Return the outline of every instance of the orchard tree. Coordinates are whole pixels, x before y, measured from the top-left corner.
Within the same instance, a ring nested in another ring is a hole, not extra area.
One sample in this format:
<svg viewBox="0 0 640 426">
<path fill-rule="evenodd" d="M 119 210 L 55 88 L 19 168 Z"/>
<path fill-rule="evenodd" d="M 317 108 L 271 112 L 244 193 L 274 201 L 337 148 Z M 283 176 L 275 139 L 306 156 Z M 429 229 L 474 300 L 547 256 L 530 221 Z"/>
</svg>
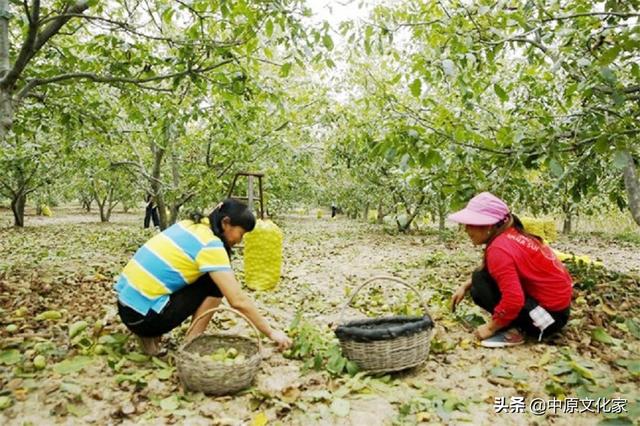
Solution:
<svg viewBox="0 0 640 426">
<path fill-rule="evenodd" d="M 559 170 L 558 165 L 607 161 L 607 168 L 619 168 L 624 179 L 629 207 L 636 222 L 640 223 L 639 184 L 636 170 L 638 101 L 640 94 L 640 73 L 637 37 L 638 1 L 612 1 L 596 3 L 581 1 L 498 2 L 482 1 L 469 3 L 434 1 L 408 1 L 377 7 L 370 22 L 355 30 L 344 28 L 368 55 L 380 55 L 396 69 L 387 79 L 402 86 L 416 98 L 413 104 L 403 99 L 391 100 L 394 107 L 430 131 L 448 139 L 457 146 L 466 146 L 494 157 L 517 157 L 525 168 Z M 580 178 L 581 166 L 555 177 L 571 188 L 581 185 L 590 185 L 597 180 Z M 578 191 L 582 196 L 593 197 L 603 188 L 585 186 Z M 505 169 L 510 174 L 517 170 Z"/>
<path fill-rule="evenodd" d="M 310 38 L 300 20 L 309 13 L 300 0 L 284 0 L 276 2 L 235 2 L 200 0 L 191 2 L 158 0 L 141 3 L 127 0 L 95 1 L 88 0 L 68 1 L 64 0 L 12 2 L 0 0 L 0 145 L 4 150 L 9 140 L 20 141 L 26 139 L 18 134 L 26 126 L 16 126 L 17 122 L 28 121 L 28 114 L 37 113 L 27 105 L 55 99 L 59 93 L 59 87 L 89 82 L 112 86 L 125 91 L 135 88 L 156 93 L 173 93 L 185 78 L 199 81 L 204 91 L 235 84 L 240 80 L 254 77 L 259 62 L 270 62 L 281 68 L 282 77 L 286 77 L 295 62 L 303 65 L 307 50 L 313 51 L 324 30 L 312 30 Z M 26 202 L 26 195 L 33 190 L 14 183 L 9 186 L 23 188 L 11 196 L 17 226 L 24 225 L 19 206 Z M 83 104 L 82 90 L 77 90 L 76 104 Z M 274 62 L 273 58 L 287 58 L 282 62 Z M 15 171 L 4 175 L 12 176 L 21 174 Z M 95 90 L 95 86 L 85 86 L 85 90 Z M 281 57 L 278 48 L 287 51 Z"/>
</svg>

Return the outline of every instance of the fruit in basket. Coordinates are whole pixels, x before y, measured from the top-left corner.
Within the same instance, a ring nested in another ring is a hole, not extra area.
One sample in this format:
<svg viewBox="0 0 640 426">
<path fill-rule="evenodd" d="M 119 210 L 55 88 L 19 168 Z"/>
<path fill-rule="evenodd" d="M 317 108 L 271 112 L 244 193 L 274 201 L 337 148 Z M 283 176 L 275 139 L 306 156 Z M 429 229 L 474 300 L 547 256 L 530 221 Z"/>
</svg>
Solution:
<svg viewBox="0 0 640 426">
<path fill-rule="evenodd" d="M 214 361 L 223 363 L 226 365 L 232 365 L 235 363 L 243 363 L 247 360 L 244 354 L 239 353 L 238 349 L 233 347 L 228 348 L 219 348 L 208 356 Z"/>
</svg>

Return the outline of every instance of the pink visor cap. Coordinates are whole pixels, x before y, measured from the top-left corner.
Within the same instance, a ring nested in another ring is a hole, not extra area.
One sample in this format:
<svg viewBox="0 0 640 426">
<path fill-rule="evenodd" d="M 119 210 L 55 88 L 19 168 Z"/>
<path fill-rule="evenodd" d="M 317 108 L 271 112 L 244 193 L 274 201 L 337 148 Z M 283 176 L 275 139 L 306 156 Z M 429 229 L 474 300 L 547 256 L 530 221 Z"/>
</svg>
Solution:
<svg viewBox="0 0 640 426">
<path fill-rule="evenodd" d="M 492 225 L 497 223 L 504 219 L 510 212 L 508 206 L 499 198 L 488 192 L 482 192 L 471 199 L 465 208 L 448 216 L 448 220 L 464 224 L 481 226 L 486 225 Z"/>
</svg>

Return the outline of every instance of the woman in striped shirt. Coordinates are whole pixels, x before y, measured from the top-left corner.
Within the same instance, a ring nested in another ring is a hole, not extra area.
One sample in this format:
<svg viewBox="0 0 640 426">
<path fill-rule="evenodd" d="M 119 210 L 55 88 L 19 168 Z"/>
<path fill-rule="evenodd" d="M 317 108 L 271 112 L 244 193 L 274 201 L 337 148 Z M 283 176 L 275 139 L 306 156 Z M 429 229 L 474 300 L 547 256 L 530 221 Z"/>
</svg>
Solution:
<svg viewBox="0 0 640 426">
<path fill-rule="evenodd" d="M 118 296 L 117 302 L 119 314 L 124 324 L 139 337 L 144 351 L 148 354 L 158 354 L 160 337 L 179 325 L 190 316 L 196 318 L 207 310 L 218 306 L 225 296 L 231 306 L 247 316 L 256 327 L 276 343 L 281 350 L 288 348 L 291 342 L 284 332 L 270 327 L 253 302 L 242 289 L 235 277 L 230 264 L 231 248 L 242 240 L 245 233 L 253 230 L 256 221 L 254 216 L 247 206 L 234 199 L 227 199 L 216 207 L 207 219 L 195 214 L 191 220 L 180 221 L 150 239 L 137 251 L 121 273 L 115 286 Z M 189 340 L 201 334 L 205 329 L 213 314 L 211 313 L 195 324 L 185 338 Z"/>
</svg>

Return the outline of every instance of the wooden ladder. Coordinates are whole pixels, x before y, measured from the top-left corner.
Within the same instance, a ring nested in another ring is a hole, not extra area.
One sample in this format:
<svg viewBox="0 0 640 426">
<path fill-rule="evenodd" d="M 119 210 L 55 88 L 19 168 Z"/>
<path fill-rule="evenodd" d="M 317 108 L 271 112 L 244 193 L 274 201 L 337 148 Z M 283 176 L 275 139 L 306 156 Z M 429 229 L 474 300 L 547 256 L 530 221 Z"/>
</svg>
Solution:
<svg viewBox="0 0 640 426">
<path fill-rule="evenodd" d="M 245 201 L 251 210 L 253 210 L 255 202 L 259 200 L 259 214 L 261 219 L 264 219 L 264 208 L 263 189 L 262 178 L 264 177 L 264 173 L 254 172 L 237 172 L 235 175 L 227 195 L 227 198 L 231 198 L 243 201 Z M 248 180 L 247 192 L 247 196 L 234 196 L 233 193 L 237 180 L 241 176 L 246 176 Z M 257 200 L 255 196 L 254 183 L 254 179 L 257 178 L 259 191 L 258 198 Z"/>
</svg>

